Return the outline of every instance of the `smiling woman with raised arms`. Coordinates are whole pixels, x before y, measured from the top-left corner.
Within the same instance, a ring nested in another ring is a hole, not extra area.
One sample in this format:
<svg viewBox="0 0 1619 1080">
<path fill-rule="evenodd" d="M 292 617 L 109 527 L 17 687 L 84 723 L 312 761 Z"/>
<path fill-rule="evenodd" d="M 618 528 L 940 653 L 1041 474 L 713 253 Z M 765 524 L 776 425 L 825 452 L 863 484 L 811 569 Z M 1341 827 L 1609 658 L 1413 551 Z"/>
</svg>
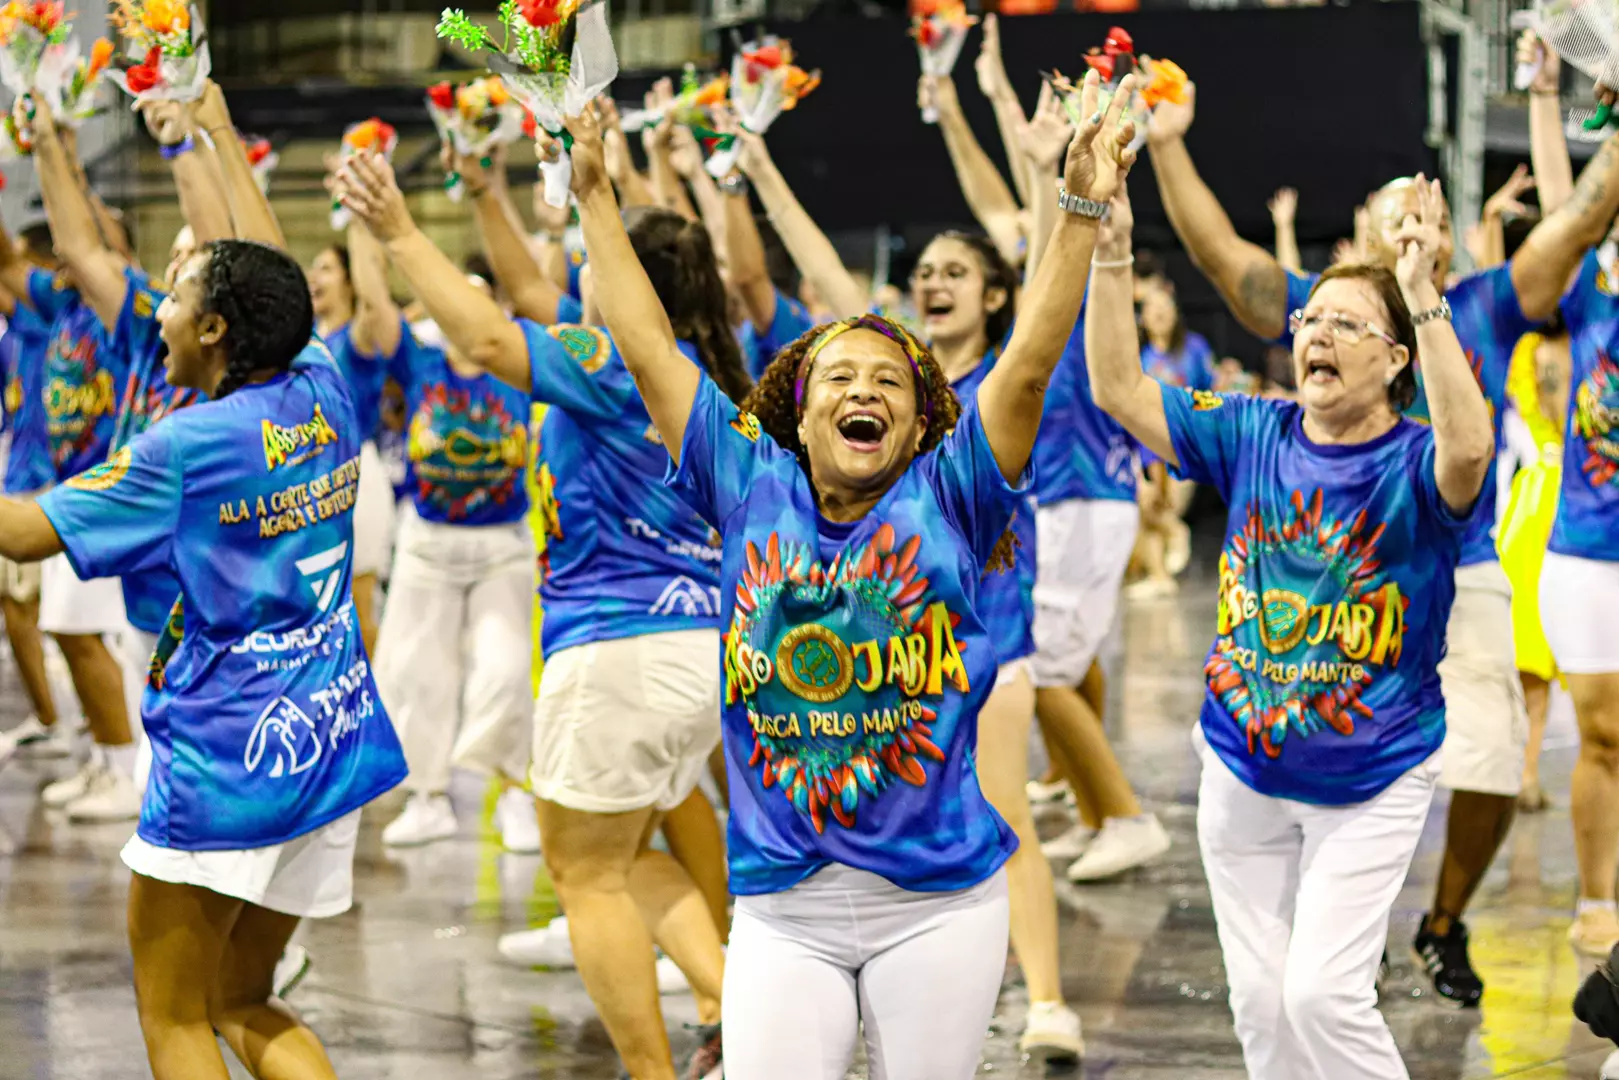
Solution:
<svg viewBox="0 0 1619 1080">
<path fill-rule="evenodd" d="M 601 311 L 676 467 L 670 482 L 723 536 L 722 595 L 725 606 L 725 738 L 732 802 L 730 849 L 732 891 L 739 896 L 725 978 L 725 1074 L 737 1080 L 829 1080 L 843 1077 L 863 1024 L 873 1076 L 891 1080 L 965 1080 L 975 1074 L 1004 969 L 1008 930 L 1005 864 L 1016 839 L 981 794 L 973 763 L 977 716 L 997 677 L 994 647 L 976 607 L 984 567 L 1008 556 L 1007 529 L 1017 508 L 1048 381 L 1077 318 L 1099 219 L 1133 158 L 1116 104 L 1103 118 L 1094 77 L 1085 88 L 1088 116 L 1066 158 L 1062 214 L 1004 352 L 965 410 L 927 347 L 886 318 L 862 316 L 815 328 L 776 357 L 740 410 L 682 350 L 618 215 L 592 116 L 572 123 L 574 183 Z"/>
<path fill-rule="evenodd" d="M 1327 271 L 1291 320 L 1299 404 L 1165 386 L 1143 373 L 1133 341 L 1129 237 L 1120 229 L 1102 241 L 1087 319 L 1087 349 L 1096 401 L 1183 478 L 1215 486 L 1232 510 L 1220 563 L 1217 636 L 1205 666 L 1207 685 L 1199 732 L 1203 769 L 1198 804 L 1198 833 L 1247 1070 L 1252 1080 L 1398 1080 L 1408 1075 L 1375 1002 L 1374 983 L 1392 904 L 1404 881 L 1438 778 L 1446 712 L 1438 675 L 1463 539 L 1494 453 L 1490 413 L 1432 279 L 1445 208 L 1438 184 L 1417 179 L 1417 198 L 1392 237 L 1398 266 L 1344 265 Z M 1420 354 L 1432 427 L 1400 415 L 1416 395 L 1415 365 Z"/>
</svg>

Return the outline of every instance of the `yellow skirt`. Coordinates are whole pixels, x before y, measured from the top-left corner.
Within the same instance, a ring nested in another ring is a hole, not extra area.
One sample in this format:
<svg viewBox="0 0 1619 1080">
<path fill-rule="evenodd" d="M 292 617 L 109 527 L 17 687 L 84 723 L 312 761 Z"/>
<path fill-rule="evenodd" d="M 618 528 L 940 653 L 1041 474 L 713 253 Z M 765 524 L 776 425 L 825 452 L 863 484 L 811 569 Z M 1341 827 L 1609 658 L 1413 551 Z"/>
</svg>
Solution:
<svg viewBox="0 0 1619 1080">
<path fill-rule="evenodd" d="M 1514 477 L 1506 511 L 1499 530 L 1497 544 L 1502 566 L 1512 586 L 1511 608 L 1517 669 L 1548 681 L 1560 677 L 1542 627 L 1539 609 L 1539 579 L 1559 500 L 1562 448 L 1550 445 L 1543 448 L 1542 460 L 1525 468 Z"/>
</svg>

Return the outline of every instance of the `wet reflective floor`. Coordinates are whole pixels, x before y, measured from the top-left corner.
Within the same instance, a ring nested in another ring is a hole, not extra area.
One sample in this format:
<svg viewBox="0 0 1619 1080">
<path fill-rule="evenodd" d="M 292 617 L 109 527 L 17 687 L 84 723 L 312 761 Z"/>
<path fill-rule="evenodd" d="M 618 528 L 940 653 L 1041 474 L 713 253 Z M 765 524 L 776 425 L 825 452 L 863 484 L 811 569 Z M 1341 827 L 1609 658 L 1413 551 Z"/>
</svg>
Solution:
<svg viewBox="0 0 1619 1080">
<path fill-rule="evenodd" d="M 498 958 L 498 935 L 549 919 L 556 909 L 539 857 L 504 854 L 489 827 L 493 794 L 467 776 L 452 791 L 464 827 L 458 839 L 399 855 L 384 852 L 377 835 L 397 804 L 369 809 L 358 862 L 356 910 L 301 932 L 315 965 L 291 999 L 320 1034 L 344 1080 L 613 1080 L 617 1061 L 575 973 L 517 970 Z M 1199 664 L 1213 632 L 1213 581 L 1207 571 L 1186 581 L 1181 599 L 1129 605 L 1110 659 L 1109 727 L 1146 804 L 1161 816 L 1176 842 L 1167 858 L 1116 883 L 1079 887 L 1059 881 L 1065 989 L 1084 1019 L 1089 1055 L 1081 1076 L 1111 1080 L 1237 1080 L 1244 1075 L 1229 1020 L 1221 964 L 1194 836 L 1195 763 L 1187 737 L 1200 699 Z M 1392 978 L 1383 1006 L 1415 1080 L 1513 1076 L 1530 1080 L 1595 1079 L 1610 1050 L 1575 1021 L 1568 1005 L 1585 968 L 1565 941 L 1576 890 L 1566 796 L 1575 738 L 1565 702 L 1556 708 L 1547 739 L 1544 773 L 1555 804 L 1549 813 L 1519 819 L 1469 918 L 1474 960 L 1488 986 L 1482 1009 L 1463 1012 L 1439 1004 L 1412 963 L 1408 945 L 1429 897 L 1443 840 L 1444 802 L 1437 803 L 1391 929 Z M 129 826 L 73 826 L 38 807 L 35 791 L 64 768 L 14 762 L 0 777 L 0 1080 L 129 1080 L 148 1076 L 131 991 L 123 912 L 128 874 L 116 857 Z M 1016 1051 L 1026 998 L 1012 962 L 994 1028 L 986 1038 L 983 1075 L 1037 1076 Z M 677 1054 L 693 1049 L 691 998 L 663 998 Z M 0 727 L 21 718 L 15 672 L 0 668 Z"/>
</svg>

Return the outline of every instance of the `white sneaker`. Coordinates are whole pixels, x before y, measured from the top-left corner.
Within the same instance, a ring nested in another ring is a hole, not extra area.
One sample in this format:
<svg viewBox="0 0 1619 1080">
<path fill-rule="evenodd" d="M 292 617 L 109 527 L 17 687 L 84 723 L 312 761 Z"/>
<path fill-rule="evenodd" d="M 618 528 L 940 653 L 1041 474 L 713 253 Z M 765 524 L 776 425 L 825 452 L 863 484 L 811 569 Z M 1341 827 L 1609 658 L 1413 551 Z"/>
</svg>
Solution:
<svg viewBox="0 0 1619 1080">
<path fill-rule="evenodd" d="M 688 993 L 691 989 L 688 979 L 671 958 L 660 954 L 656 962 L 656 975 L 660 995 L 674 995 Z"/>
<path fill-rule="evenodd" d="M 504 959 L 521 967 L 541 967 L 559 969 L 570 969 L 575 967 L 566 918 L 560 915 L 544 927 L 502 935 L 496 947 Z"/>
<path fill-rule="evenodd" d="M 41 793 L 41 802 L 46 806 L 52 808 L 62 808 L 82 798 L 89 792 L 92 779 L 100 767 L 93 757 L 86 762 L 75 774 L 46 786 Z"/>
<path fill-rule="evenodd" d="M 1135 818 L 1109 818 L 1085 852 L 1067 871 L 1068 880 L 1075 883 L 1103 880 L 1152 861 L 1167 852 L 1172 843 L 1155 814 L 1144 814 Z"/>
<path fill-rule="evenodd" d="M 272 984 L 274 996 L 284 999 L 303 979 L 311 966 L 310 955 L 305 947 L 295 944 L 288 944 L 274 971 Z"/>
<path fill-rule="evenodd" d="M 1074 860 L 1080 858 L 1090 846 L 1099 832 L 1081 822 L 1076 822 L 1073 826 L 1059 835 L 1041 844 L 1041 854 L 1046 858 L 1052 860 Z"/>
<path fill-rule="evenodd" d="M 1061 801 L 1070 793 L 1067 781 L 1060 779 L 1049 784 L 1036 779 L 1028 781 L 1026 786 L 1027 796 L 1030 803 L 1035 805 Z"/>
<path fill-rule="evenodd" d="M 132 778 L 116 768 L 100 767 L 91 778 L 85 794 L 67 805 L 66 810 L 70 821 L 92 823 L 127 821 L 139 818 L 142 802 L 142 792 L 136 788 Z"/>
<path fill-rule="evenodd" d="M 1079 1015 L 1062 1002 L 1041 1002 L 1030 1005 L 1020 1045 L 1022 1053 L 1042 1057 L 1048 1061 L 1076 1061 L 1083 1056 L 1085 1049 Z"/>
<path fill-rule="evenodd" d="M 48 727 L 38 725 L 44 736 L 23 743 L 19 750 L 23 756 L 33 759 L 57 759 L 72 757 L 82 726 L 59 718 L 56 723 Z M 31 717 L 25 723 L 37 723 L 36 718 Z"/>
<path fill-rule="evenodd" d="M 440 794 L 427 795 L 413 794 L 409 798 L 401 814 L 382 831 L 382 841 L 385 846 L 394 847 L 419 846 L 454 837 L 459 830 L 453 808 L 447 796 Z"/>
<path fill-rule="evenodd" d="M 536 806 L 533 797 L 523 789 L 514 787 L 505 791 L 498 799 L 494 815 L 494 823 L 506 851 L 521 854 L 538 854 L 541 850 L 541 840 L 537 820 Z"/>
<path fill-rule="evenodd" d="M 1176 520 L 1170 530 L 1165 549 L 1165 570 L 1177 578 L 1189 565 L 1191 536 L 1189 527 L 1182 521 Z"/>
<path fill-rule="evenodd" d="M 57 757 L 70 755 L 72 748 L 72 737 L 61 739 L 57 726 L 45 727 L 35 716 L 31 716 L 9 730 L 0 733 L 0 767 L 4 766 L 11 758 L 19 753 L 32 757 Z"/>
<path fill-rule="evenodd" d="M 1600 1072 L 1600 1080 L 1619 1080 L 1619 1050 L 1615 1050 L 1605 1061 Z"/>
</svg>

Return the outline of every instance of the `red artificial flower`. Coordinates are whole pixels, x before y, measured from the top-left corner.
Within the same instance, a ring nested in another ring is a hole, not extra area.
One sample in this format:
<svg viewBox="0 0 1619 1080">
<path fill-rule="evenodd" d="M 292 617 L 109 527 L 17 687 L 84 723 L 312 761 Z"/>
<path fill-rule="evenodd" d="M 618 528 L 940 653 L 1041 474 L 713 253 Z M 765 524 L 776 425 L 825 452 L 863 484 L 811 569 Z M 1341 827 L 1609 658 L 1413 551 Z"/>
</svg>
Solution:
<svg viewBox="0 0 1619 1080">
<path fill-rule="evenodd" d="M 250 142 L 243 140 L 250 166 L 256 166 L 263 162 L 272 153 L 272 144 L 266 139 L 259 138 Z"/>
<path fill-rule="evenodd" d="M 141 64 L 130 67 L 126 73 L 126 81 L 128 88 L 132 93 L 137 94 L 150 90 L 161 82 L 160 66 L 162 57 L 162 49 L 154 46 Z"/>
<path fill-rule="evenodd" d="M 1126 31 L 1118 27 L 1112 27 L 1109 32 L 1104 43 L 1104 51 L 1107 55 L 1114 56 L 1122 54 L 1134 55 L 1133 37 Z"/>
<path fill-rule="evenodd" d="M 427 92 L 429 98 L 435 107 L 447 111 L 455 107 L 455 89 L 446 81 L 429 88 Z"/>
<path fill-rule="evenodd" d="M 768 69 L 775 69 L 783 63 L 782 49 L 777 45 L 772 44 L 764 46 L 752 52 L 744 52 L 744 56 L 747 62 Z"/>
<path fill-rule="evenodd" d="M 537 139 L 539 130 L 537 119 L 531 111 L 525 109 L 522 131 L 526 137 L 530 139 Z"/>
<path fill-rule="evenodd" d="M 924 18 L 917 23 L 914 31 L 914 35 L 920 46 L 925 49 L 930 49 L 936 46 L 942 37 L 942 33 L 931 19 Z"/>
<path fill-rule="evenodd" d="M 911 7 L 911 14 L 916 17 L 926 18 L 937 13 L 940 5 L 940 0 L 912 0 Z"/>
<path fill-rule="evenodd" d="M 548 28 L 560 22 L 561 16 L 559 9 L 560 0 L 517 0 L 518 10 L 530 25 L 537 28 Z"/>
</svg>

